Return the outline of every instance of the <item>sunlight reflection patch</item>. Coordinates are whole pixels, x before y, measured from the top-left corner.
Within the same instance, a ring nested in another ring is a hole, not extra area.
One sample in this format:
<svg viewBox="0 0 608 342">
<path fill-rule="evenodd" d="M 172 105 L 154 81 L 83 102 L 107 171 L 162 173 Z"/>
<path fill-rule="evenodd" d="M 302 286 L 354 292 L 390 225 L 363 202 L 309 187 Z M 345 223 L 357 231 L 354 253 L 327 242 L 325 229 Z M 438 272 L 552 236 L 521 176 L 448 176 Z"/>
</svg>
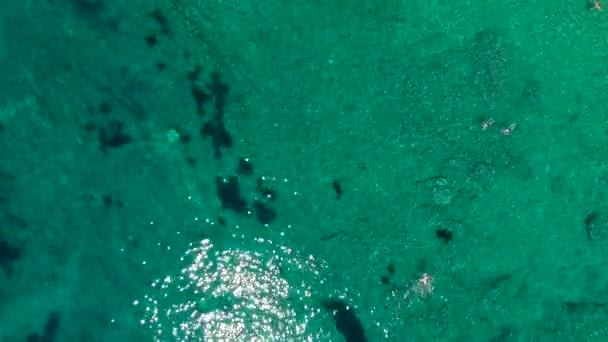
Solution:
<svg viewBox="0 0 608 342">
<path fill-rule="evenodd" d="M 324 266 L 312 257 L 303 257 L 289 248 L 275 245 L 270 241 L 259 239 L 255 243 L 256 251 L 232 249 L 218 250 L 208 239 L 192 244 L 180 259 L 179 270 L 173 275 L 167 275 L 152 282 L 151 287 L 141 302 L 136 300 L 135 305 L 143 308 L 144 313 L 140 323 L 154 332 L 155 341 L 253 341 L 318 340 L 320 328 L 311 326 L 312 320 L 319 312 L 312 298 L 311 285 L 323 283 L 319 273 Z"/>
</svg>

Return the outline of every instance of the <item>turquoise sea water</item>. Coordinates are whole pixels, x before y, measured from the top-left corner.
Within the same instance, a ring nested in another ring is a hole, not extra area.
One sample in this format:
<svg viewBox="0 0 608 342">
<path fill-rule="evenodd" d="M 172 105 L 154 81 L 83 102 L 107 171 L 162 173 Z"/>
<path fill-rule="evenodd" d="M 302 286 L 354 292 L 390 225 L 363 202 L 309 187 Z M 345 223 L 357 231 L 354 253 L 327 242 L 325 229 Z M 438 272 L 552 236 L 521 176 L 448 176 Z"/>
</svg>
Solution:
<svg viewBox="0 0 608 342">
<path fill-rule="evenodd" d="M 608 13 L 585 1 L 408 1 L 392 0 L 224 1 L 6 0 L 0 8 L 0 342 L 147 341 L 599 341 L 608 340 L 608 191 L 607 77 Z"/>
</svg>

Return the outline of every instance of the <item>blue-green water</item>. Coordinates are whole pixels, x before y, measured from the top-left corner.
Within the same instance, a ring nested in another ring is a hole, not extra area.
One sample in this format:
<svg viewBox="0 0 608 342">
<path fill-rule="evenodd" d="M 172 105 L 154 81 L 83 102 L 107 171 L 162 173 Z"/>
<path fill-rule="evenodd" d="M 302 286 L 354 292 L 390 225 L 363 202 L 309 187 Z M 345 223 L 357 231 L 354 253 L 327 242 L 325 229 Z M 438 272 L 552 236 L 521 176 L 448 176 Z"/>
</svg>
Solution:
<svg viewBox="0 0 608 342">
<path fill-rule="evenodd" d="M 607 341 L 608 181 L 607 84 L 608 18 L 593 2 L 453 1 L 352 0 L 277 2 L 216 1 L 6 0 L 0 6 L 0 260 L 0 342 L 27 341 L 585 341 Z"/>
</svg>

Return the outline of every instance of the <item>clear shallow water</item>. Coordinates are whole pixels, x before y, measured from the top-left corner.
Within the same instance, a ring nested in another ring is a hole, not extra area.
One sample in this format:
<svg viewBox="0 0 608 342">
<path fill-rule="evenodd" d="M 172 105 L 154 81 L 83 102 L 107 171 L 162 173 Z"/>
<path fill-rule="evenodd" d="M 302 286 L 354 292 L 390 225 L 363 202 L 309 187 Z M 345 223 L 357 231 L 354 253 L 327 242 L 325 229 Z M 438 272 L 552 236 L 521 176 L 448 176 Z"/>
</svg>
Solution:
<svg viewBox="0 0 608 342">
<path fill-rule="evenodd" d="M 560 341 L 607 340 L 606 267 L 608 252 L 606 93 L 606 15 L 584 1 L 491 2 L 315 1 L 298 2 L 190 1 L 134 2 L 77 0 L 5 1 L 0 5 L 0 302 L 0 342 L 33 341 L 311 340 L 326 341 Z M 195 217 L 216 225 L 202 227 Z"/>
</svg>

